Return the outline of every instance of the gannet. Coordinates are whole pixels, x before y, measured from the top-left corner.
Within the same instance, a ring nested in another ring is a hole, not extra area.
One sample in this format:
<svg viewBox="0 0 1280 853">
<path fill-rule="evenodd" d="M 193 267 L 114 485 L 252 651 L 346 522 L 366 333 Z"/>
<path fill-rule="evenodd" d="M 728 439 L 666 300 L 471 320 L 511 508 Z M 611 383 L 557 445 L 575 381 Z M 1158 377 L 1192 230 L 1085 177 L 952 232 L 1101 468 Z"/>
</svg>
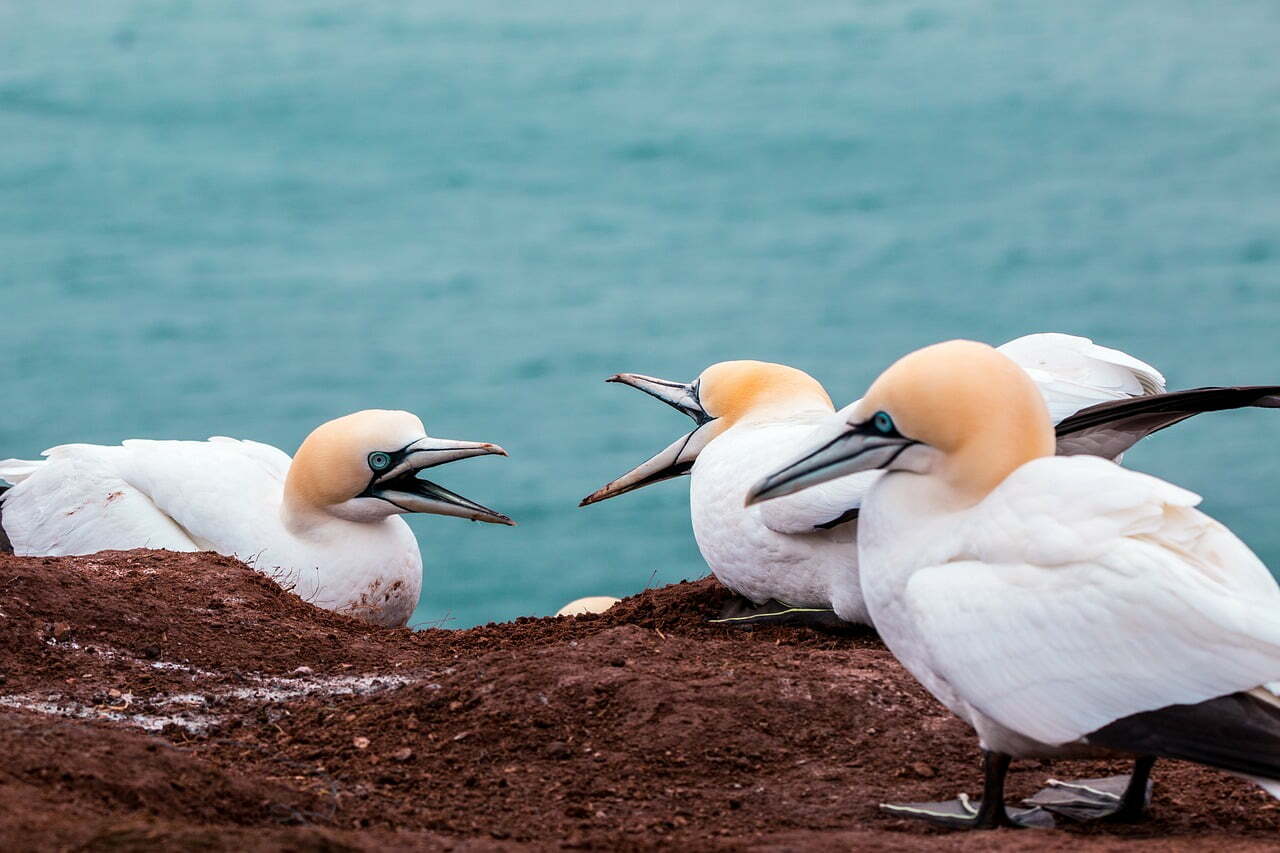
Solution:
<svg viewBox="0 0 1280 853">
<path fill-rule="evenodd" d="M 859 542 L 862 595 L 881 637 L 896 657 L 932 694 L 977 731 L 986 777 L 982 802 L 971 809 L 925 804 L 889 807 L 957 825 L 987 828 L 1013 823 L 1003 801 L 1003 781 L 1011 758 L 1129 754 L 1138 757 L 1137 771 L 1114 811 L 1129 817 L 1141 811 L 1147 795 L 1146 773 L 1157 756 L 1189 760 L 1248 777 L 1280 798 L 1280 700 L 1265 686 L 1280 679 L 1280 588 L 1260 560 L 1226 528 L 1196 509 L 1200 496 L 1093 455 L 1057 456 L 1050 414 L 1036 386 L 1013 361 L 982 343 L 955 341 L 925 348 L 899 360 L 878 378 L 840 432 L 817 443 L 749 491 L 752 505 L 858 472 L 883 472 L 861 503 Z"/>
<path fill-rule="evenodd" d="M 618 374 L 607 381 L 624 383 L 651 395 L 691 417 L 697 426 L 651 459 L 582 500 L 583 506 L 691 472 L 690 505 L 694 537 L 704 558 L 721 584 L 759 605 L 775 599 L 786 604 L 770 615 L 832 608 L 830 578 L 839 571 L 856 571 L 855 532 L 848 524 L 823 528 L 860 500 L 864 478 L 830 485 L 798 497 L 744 511 L 743 502 L 747 489 L 763 475 L 794 456 L 821 422 L 834 416 L 834 404 L 820 383 L 803 371 L 783 365 L 756 361 L 727 361 L 710 366 L 692 383 L 674 382 L 636 374 Z M 850 599 L 839 614 L 847 621 L 866 623 L 868 619 L 859 599 Z"/>
<path fill-rule="evenodd" d="M 831 626 L 831 611 L 844 622 L 871 624 L 857 582 L 856 514 L 862 496 L 879 475 L 875 471 L 833 481 L 780 500 L 744 509 L 743 499 L 752 484 L 793 457 L 815 437 L 844 424 L 844 416 L 834 417 L 830 397 L 818 381 L 794 367 L 755 361 L 729 361 L 710 366 L 691 384 L 635 374 L 617 374 L 606 381 L 628 384 L 672 406 L 693 419 L 697 427 L 647 461 L 583 499 L 583 506 L 684 474 L 691 474 L 690 511 L 696 543 L 718 581 L 760 608 L 730 608 L 717 622 L 744 625 L 765 620 Z M 1019 338 L 999 347 L 1028 372 L 1061 427 L 1059 453 L 1100 453 L 1116 458 L 1143 436 L 1204 410 L 1255 404 L 1258 395 L 1246 389 L 1199 390 L 1164 396 L 1165 378 L 1156 368 L 1123 352 L 1098 345 L 1086 338 L 1056 333 L 1038 333 Z M 1081 409 L 1099 405 L 1088 418 Z M 1144 395 L 1151 399 L 1139 405 L 1133 400 Z"/>
<path fill-rule="evenodd" d="M 15 554 L 36 556 L 77 555 L 115 549 L 154 548 L 181 551 L 209 550 L 238 557 L 320 607 L 345 612 L 379 625 L 404 625 L 417 605 L 422 582 L 422 560 L 416 538 L 400 515 L 417 511 L 510 525 L 510 518 L 416 476 L 417 471 L 468 457 L 506 452 L 495 444 L 432 438 L 416 415 L 401 411 L 372 410 L 354 413 L 320 425 L 304 441 L 293 458 L 271 445 L 222 437 L 201 441 L 127 440 L 115 447 L 72 443 L 47 450 L 42 461 L 0 460 L 0 478 L 14 486 L 0 496 L 0 524 Z"/>
</svg>

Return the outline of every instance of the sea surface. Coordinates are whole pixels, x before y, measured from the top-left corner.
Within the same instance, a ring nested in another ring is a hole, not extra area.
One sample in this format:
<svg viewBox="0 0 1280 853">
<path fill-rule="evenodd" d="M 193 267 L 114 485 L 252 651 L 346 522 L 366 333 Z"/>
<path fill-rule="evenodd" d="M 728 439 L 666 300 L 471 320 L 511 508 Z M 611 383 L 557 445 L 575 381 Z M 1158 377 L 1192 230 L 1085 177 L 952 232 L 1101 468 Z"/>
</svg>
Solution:
<svg viewBox="0 0 1280 853">
<path fill-rule="evenodd" d="M 706 573 L 689 530 L 686 481 L 669 482 L 582 510 L 577 500 L 689 429 L 682 416 L 631 390 L 600 381 L 618 370 L 689 380 L 712 361 L 750 356 L 806 368 L 846 403 L 899 354 L 956 335 L 997 343 L 1031 331 L 1057 330 L 1086 335 L 1156 363 L 1175 387 L 1280 381 L 1280 6 L 1272 0 L 1030 3 L 989 0 L 734 2 L 338 2 L 157 0 L 107 3 L 6 0 L 0 4 L 0 456 L 31 456 L 58 442 L 230 435 L 268 441 L 290 451 L 320 421 L 363 407 L 410 408 L 438 435 L 499 442 L 512 454 L 440 468 L 436 480 L 518 519 L 516 529 L 416 516 L 428 576 L 413 624 L 455 627 L 548 613 L 580 594 L 623 594 Z M 1206 415 L 1141 445 L 1126 461 L 1203 493 L 1206 507 L 1280 568 L 1280 412 Z"/>
</svg>

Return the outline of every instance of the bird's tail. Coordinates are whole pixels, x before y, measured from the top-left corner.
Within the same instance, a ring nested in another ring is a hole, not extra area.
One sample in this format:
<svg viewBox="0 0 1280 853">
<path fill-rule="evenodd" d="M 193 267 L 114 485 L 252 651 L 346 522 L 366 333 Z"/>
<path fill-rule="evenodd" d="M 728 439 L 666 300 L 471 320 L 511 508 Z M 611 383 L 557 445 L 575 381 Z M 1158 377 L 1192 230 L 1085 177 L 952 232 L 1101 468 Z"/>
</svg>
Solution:
<svg viewBox="0 0 1280 853">
<path fill-rule="evenodd" d="M 1257 688 L 1187 705 L 1175 705 L 1122 718 L 1086 736 L 1088 743 L 1135 754 L 1192 761 L 1244 776 L 1261 786 L 1274 796 L 1280 797 L 1280 699 L 1267 688 Z"/>
<path fill-rule="evenodd" d="M 44 460 L 5 459 L 0 461 L 0 480 L 13 485 L 17 485 L 32 475 L 44 464 Z"/>
</svg>

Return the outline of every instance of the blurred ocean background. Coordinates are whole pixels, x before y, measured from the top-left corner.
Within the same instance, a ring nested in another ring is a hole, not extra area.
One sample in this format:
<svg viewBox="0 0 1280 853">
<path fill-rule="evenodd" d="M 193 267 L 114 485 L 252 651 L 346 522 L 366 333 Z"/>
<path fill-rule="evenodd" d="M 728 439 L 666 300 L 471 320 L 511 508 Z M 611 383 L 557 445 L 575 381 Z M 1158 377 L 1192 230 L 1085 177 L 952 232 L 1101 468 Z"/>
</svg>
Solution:
<svg viewBox="0 0 1280 853">
<path fill-rule="evenodd" d="M 458 627 L 551 611 L 580 594 L 621 594 L 706 573 L 689 531 L 686 480 L 668 483 L 579 511 L 577 500 L 689 429 L 685 418 L 634 391 L 600 381 L 618 370 L 689 380 L 714 360 L 749 357 L 793 363 L 824 381 L 839 404 L 854 399 L 892 358 L 923 344 L 961 335 L 995 343 L 1042 329 L 1083 334 L 1156 363 L 1175 387 L 1280 381 L 1280 5 L 1268 0 L 840 2 L 291 2 L 5 2 L 0 22 L 0 456 L 30 456 L 58 442 L 233 435 L 293 448 L 319 421 L 363 407 L 403 407 L 421 414 L 434 435 L 501 442 L 512 457 L 472 460 L 437 471 L 439 482 L 517 518 L 516 529 L 415 516 L 428 576 L 414 624 Z M 1255 411 L 1203 417 L 1142 444 L 1127 462 L 1204 493 L 1207 508 L 1280 568 L 1280 414 Z"/>
</svg>

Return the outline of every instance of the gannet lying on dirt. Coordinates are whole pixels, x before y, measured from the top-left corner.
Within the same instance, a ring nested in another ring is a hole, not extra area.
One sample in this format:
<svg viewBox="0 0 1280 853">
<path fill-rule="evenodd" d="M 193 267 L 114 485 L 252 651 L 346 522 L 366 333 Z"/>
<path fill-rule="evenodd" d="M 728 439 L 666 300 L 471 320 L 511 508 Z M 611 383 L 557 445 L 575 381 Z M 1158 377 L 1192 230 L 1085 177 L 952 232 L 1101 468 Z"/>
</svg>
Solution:
<svg viewBox="0 0 1280 853">
<path fill-rule="evenodd" d="M 399 514 L 424 512 L 510 525 L 511 519 L 414 475 L 420 470 L 472 456 L 506 453 L 494 444 L 431 438 L 416 415 L 399 411 L 372 410 L 355 413 L 323 424 L 309 435 L 292 458 L 270 445 L 221 437 L 200 441 L 127 440 L 118 446 L 71 444 L 45 450 L 43 461 L 0 460 L 0 479 L 14 485 L 0 496 L 0 526 L 15 554 L 39 556 L 74 555 L 145 547 L 178 551 L 210 550 L 240 558 L 316 605 L 389 626 L 404 625 L 417 605 L 422 581 L 422 561 L 416 538 Z"/>
<path fill-rule="evenodd" d="M 863 495 L 879 475 L 873 472 L 827 482 L 788 497 L 752 507 L 742 506 L 748 488 L 845 421 L 833 418 L 832 402 L 821 384 L 803 371 L 782 365 L 752 361 L 731 361 L 713 365 L 691 384 L 622 373 L 609 379 L 640 389 L 691 417 L 698 426 L 649 460 L 583 499 L 584 506 L 680 475 L 691 474 L 690 511 L 694 535 L 702 555 L 720 582 L 760 607 L 731 607 L 716 621 L 742 625 L 766 620 L 827 626 L 844 622 L 871 624 L 857 582 L 856 514 Z M 1022 337 L 1000 347 L 1030 375 L 1057 422 L 1061 420 L 1059 454 L 1100 453 L 1114 458 L 1148 433 L 1204 410 L 1253 404 L 1256 396 L 1229 389 L 1219 393 L 1184 392 L 1132 406 L 1132 398 L 1164 392 L 1165 379 L 1155 368 L 1127 354 L 1069 334 L 1043 333 Z M 1106 403 L 1117 404 L 1095 410 L 1087 419 L 1067 420 L 1083 408 Z"/>
<path fill-rule="evenodd" d="M 1280 588 L 1258 558 L 1226 528 L 1195 509 L 1199 496 L 1094 456 L 1055 457 L 1055 430 L 1038 388 L 1011 359 L 982 344 L 955 340 L 908 354 L 881 375 L 838 433 L 815 444 L 750 490 L 749 504 L 792 494 L 859 471 L 883 471 L 862 502 L 859 537 L 862 596 L 881 637 L 902 664 L 948 708 L 975 728 L 983 751 L 986 782 L 980 805 L 918 804 L 891 808 L 952 825 L 987 828 L 1013 823 L 1003 801 L 1003 782 L 1011 757 L 1060 757 L 1123 753 L 1139 757 L 1138 773 L 1105 810 L 1129 818 L 1141 812 L 1147 795 L 1146 775 L 1156 756 L 1191 760 L 1250 778 L 1280 797 L 1280 700 L 1264 686 L 1280 678 Z"/>
</svg>

